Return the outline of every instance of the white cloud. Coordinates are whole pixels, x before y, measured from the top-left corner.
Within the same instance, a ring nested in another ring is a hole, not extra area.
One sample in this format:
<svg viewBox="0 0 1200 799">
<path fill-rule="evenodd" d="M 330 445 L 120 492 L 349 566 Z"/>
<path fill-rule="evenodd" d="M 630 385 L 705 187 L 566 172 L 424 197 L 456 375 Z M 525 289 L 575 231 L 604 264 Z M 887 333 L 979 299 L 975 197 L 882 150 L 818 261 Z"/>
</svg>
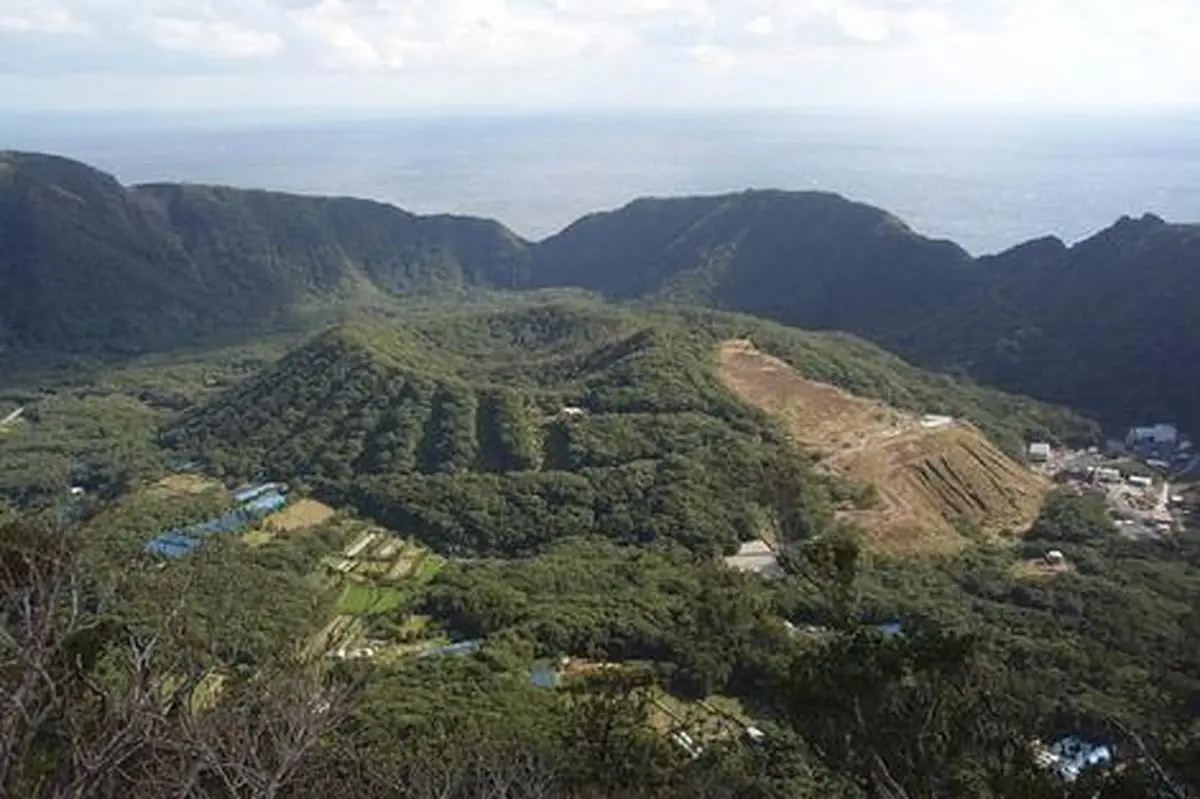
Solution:
<svg viewBox="0 0 1200 799">
<path fill-rule="evenodd" d="M 745 25 L 745 30 L 749 33 L 759 36 L 769 36 L 775 29 L 774 18 L 766 14 L 757 16 L 750 20 Z"/>
<path fill-rule="evenodd" d="M 271 85 L 271 101 L 283 85 L 345 87 L 313 102 L 384 102 L 361 88 L 367 75 L 405 84 L 407 97 L 446 96 L 467 104 L 585 95 L 634 104 L 743 101 L 824 105 L 889 103 L 1126 104 L 1200 103 L 1200 57 L 1192 54 L 1200 37 L 1200 2 L 1193 0 L 822 0 L 154 0 L 0 0 L 0 75 L 55 75 L 65 83 L 72 72 L 156 76 L 245 73 L 244 86 Z"/>
<path fill-rule="evenodd" d="M 48 2 L 32 2 L 12 0 L 0 0 L 0 33 L 53 34 L 74 34 L 87 32 L 87 26 L 72 13 L 70 9 L 56 6 Z"/>
<path fill-rule="evenodd" d="M 283 38 L 276 33 L 256 30 L 233 22 L 168 16 L 148 18 L 134 27 L 159 48 L 215 58 L 240 59 L 269 58 L 280 52 L 285 46 Z"/>
</svg>

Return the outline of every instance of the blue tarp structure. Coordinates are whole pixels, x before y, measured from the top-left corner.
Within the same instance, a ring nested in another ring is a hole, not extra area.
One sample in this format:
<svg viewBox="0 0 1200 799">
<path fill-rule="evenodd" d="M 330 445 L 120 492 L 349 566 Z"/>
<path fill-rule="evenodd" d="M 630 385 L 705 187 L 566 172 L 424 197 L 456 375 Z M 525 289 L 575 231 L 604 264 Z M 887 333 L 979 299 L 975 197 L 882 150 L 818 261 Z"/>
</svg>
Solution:
<svg viewBox="0 0 1200 799">
<path fill-rule="evenodd" d="M 276 493 L 280 493 L 286 488 L 283 484 L 270 482 L 253 485 L 240 490 L 234 493 L 233 498 L 235 502 L 240 505 L 245 503 L 269 492 Z"/>
<path fill-rule="evenodd" d="M 437 657 L 470 654 L 476 652 L 483 644 L 483 640 L 472 640 L 455 643 L 422 653 L 421 657 Z"/>
<path fill-rule="evenodd" d="M 557 675 L 553 668 L 547 664 L 537 664 L 531 671 L 530 680 L 530 684 L 535 687 L 544 688 L 552 688 L 556 686 L 557 682 Z"/>
<path fill-rule="evenodd" d="M 166 532 L 149 542 L 145 548 L 146 553 L 167 557 L 180 557 L 196 549 L 205 536 L 221 533 L 235 533 L 243 531 L 259 518 L 283 507 L 287 500 L 283 492 L 287 488 L 281 484 L 269 483 L 239 492 L 234 497 L 238 505 L 216 518 L 184 528 Z M 239 495 L 246 497 L 238 500 Z"/>
</svg>

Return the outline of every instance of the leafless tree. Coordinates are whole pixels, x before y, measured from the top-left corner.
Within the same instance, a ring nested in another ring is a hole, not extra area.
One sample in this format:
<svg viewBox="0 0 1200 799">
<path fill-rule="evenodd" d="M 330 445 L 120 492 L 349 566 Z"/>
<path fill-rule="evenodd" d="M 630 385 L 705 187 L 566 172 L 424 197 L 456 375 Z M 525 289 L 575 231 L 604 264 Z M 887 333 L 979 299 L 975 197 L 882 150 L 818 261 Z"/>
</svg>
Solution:
<svg viewBox="0 0 1200 799">
<path fill-rule="evenodd" d="M 221 688 L 218 702 L 197 703 L 197 689 L 211 672 L 179 643 L 185 640 L 187 583 L 152 624 L 138 625 L 105 614 L 100 598 L 83 575 L 76 545 L 68 531 L 39 529 L 23 522 L 0 529 L 0 795 L 48 799 L 159 796 L 271 799 L 278 795 L 322 736 L 343 718 L 349 689 L 328 684 L 319 672 L 300 667 L 262 675 Z"/>
</svg>

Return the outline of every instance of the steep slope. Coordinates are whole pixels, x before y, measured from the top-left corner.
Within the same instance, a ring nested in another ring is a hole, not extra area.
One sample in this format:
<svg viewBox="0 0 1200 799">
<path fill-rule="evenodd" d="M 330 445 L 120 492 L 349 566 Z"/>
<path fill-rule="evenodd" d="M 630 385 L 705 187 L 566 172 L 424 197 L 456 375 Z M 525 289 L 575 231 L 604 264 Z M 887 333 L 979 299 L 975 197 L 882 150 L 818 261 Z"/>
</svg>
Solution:
<svg viewBox="0 0 1200 799">
<path fill-rule="evenodd" d="M 970 255 L 954 244 L 923 238 L 883 211 L 827 193 L 809 192 L 752 191 L 739 194 L 699 198 L 639 200 L 617 211 L 589 216 L 535 247 L 535 285 L 579 285 L 616 297 L 635 297 L 743 311 L 808 328 L 849 330 L 863 335 L 883 337 L 923 315 L 937 312 L 976 283 Z"/>
<path fill-rule="evenodd" d="M 27 153 L 0 153 L 0 344 L 64 349 L 160 346 L 217 327 L 262 325 L 308 299 L 328 300 L 368 292 L 426 296 L 453 294 L 473 286 L 509 286 L 522 282 L 528 260 L 525 244 L 497 223 L 472 218 L 416 216 L 390 206 L 360 200 L 307 197 L 215 187 L 157 184 L 127 190 L 107 175 L 67 159 Z"/>
<path fill-rule="evenodd" d="M 97 338 L 118 347 L 200 324 L 207 315 L 203 299 L 209 291 L 184 248 L 156 219 L 113 179 L 77 163 L 47 156 L 0 153 L 0 347 L 6 343 L 53 347 L 69 346 Z"/>
<path fill-rule="evenodd" d="M 1149 214 L 1139 219 L 1124 218 L 1112 227 L 1070 248 L 1054 239 L 1035 241 L 978 263 L 987 283 L 985 289 L 949 308 L 929 324 L 916 325 L 902 345 L 926 363 L 965 369 L 981 380 L 1052 401 L 1066 403 L 1113 423 L 1142 419 L 1169 419 L 1200 430 L 1200 377 L 1188 365 L 1200 362 L 1200 225 L 1171 225 Z"/>
<path fill-rule="evenodd" d="M 720 345 L 718 356 L 722 379 L 740 398 L 782 419 L 798 445 L 819 455 L 825 469 L 878 489 L 879 508 L 846 513 L 867 532 L 870 543 L 881 551 L 910 554 L 952 551 L 968 543 L 962 531 L 977 528 L 986 534 L 1027 526 L 1034 520 L 1050 487 L 1048 482 L 1001 452 L 973 426 L 961 420 L 920 417 L 807 378 L 784 361 L 761 352 L 748 340 L 731 340 Z"/>
</svg>

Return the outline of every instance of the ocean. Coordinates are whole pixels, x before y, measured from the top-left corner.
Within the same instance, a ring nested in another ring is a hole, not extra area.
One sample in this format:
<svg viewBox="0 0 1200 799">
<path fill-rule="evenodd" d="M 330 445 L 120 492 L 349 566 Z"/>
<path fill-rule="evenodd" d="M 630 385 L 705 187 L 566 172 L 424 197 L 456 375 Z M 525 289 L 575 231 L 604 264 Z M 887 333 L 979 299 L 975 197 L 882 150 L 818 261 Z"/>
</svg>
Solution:
<svg viewBox="0 0 1200 799">
<path fill-rule="evenodd" d="M 206 182 L 307 193 L 349 195 L 387 201 L 419 213 L 456 213 L 494 217 L 529 239 L 547 236 L 586 213 L 618 207 L 637 197 L 727 192 L 751 188 L 824 189 L 888 209 L 923 234 L 951 239 L 977 254 L 999 251 L 1035 236 L 1056 235 L 1070 242 L 1088 236 L 1126 214 L 1156 213 L 1171 221 L 1200 222 L 1200 116 L 881 116 L 739 112 L 722 114 L 554 115 L 277 121 L 118 116 L 0 119 L 0 148 L 38 149 L 75 157 L 114 173 L 126 183 L 164 180 Z"/>
</svg>

